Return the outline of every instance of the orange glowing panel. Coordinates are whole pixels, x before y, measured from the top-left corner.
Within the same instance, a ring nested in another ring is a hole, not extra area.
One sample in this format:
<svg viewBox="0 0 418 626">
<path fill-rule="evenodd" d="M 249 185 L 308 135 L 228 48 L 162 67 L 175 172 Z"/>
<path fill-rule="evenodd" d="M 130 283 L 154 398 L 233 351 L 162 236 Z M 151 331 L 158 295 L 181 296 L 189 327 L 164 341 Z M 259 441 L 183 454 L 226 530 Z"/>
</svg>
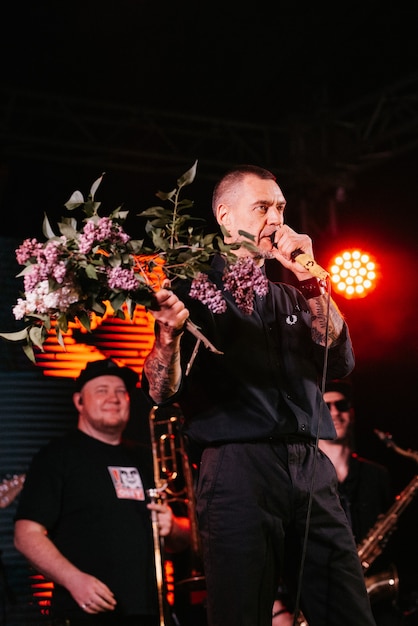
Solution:
<svg viewBox="0 0 418 626">
<path fill-rule="evenodd" d="M 329 272 L 334 291 L 348 299 L 363 298 L 373 291 L 376 286 L 379 273 L 376 259 L 369 253 L 357 248 L 349 250 L 348 249 L 341 252 L 334 257 L 330 264 Z"/>
<path fill-rule="evenodd" d="M 152 317 L 143 306 L 137 306 L 131 320 L 126 309 L 126 319 L 122 320 L 113 316 L 107 311 L 103 318 L 97 318 L 91 328 L 91 332 L 87 332 L 80 324 L 71 323 L 67 333 L 62 334 L 64 346 L 59 343 L 53 326 L 43 346 L 43 352 L 36 352 L 36 362 L 46 376 L 57 377 L 76 378 L 88 362 L 103 358 L 112 358 L 121 364 L 130 367 L 140 375 L 142 371 L 145 358 L 153 346 L 154 337 L 153 328 L 154 322 Z"/>
</svg>

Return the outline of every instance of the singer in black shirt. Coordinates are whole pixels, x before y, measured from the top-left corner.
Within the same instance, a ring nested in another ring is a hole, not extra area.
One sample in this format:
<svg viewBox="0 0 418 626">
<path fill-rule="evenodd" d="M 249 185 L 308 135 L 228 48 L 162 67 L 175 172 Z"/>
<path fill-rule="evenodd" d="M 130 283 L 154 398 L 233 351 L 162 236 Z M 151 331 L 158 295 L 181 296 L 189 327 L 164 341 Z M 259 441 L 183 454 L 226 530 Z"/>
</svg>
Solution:
<svg viewBox="0 0 418 626">
<path fill-rule="evenodd" d="M 329 459 L 314 445 L 317 437 L 332 439 L 336 433 L 327 407 L 321 402 L 321 379 L 347 376 L 355 365 L 347 324 L 319 280 L 293 259 L 296 250 L 313 257 L 311 238 L 297 233 L 284 223 L 285 198 L 272 173 L 255 166 L 243 166 L 226 174 L 214 188 L 213 209 L 226 243 L 242 242 L 246 234 L 252 234 L 254 246 L 241 245 L 236 251 L 238 276 L 235 293 L 228 291 L 220 262 L 216 258 L 208 279 L 222 294 L 227 305 L 221 313 L 214 312 L 213 302 L 204 304 L 193 297 L 164 288 L 157 293 L 159 310 L 155 312 L 155 343 L 144 365 L 143 387 L 157 404 L 176 400 L 184 411 L 186 436 L 202 450 L 196 494 L 198 522 L 202 541 L 207 592 L 208 626 L 271 626 L 272 607 L 289 537 L 297 544 L 296 558 L 302 566 L 301 607 L 310 626 L 374 626 L 374 622 L 352 533 L 338 497 L 335 471 Z M 266 290 L 257 293 L 249 306 L 248 259 L 259 269 L 266 258 L 275 259 L 296 275 L 300 288 L 268 282 Z M 182 329 L 189 316 L 222 354 L 200 349 L 189 372 L 187 368 L 195 339 Z M 309 532 L 303 561 L 302 554 L 308 514 Z"/>
</svg>

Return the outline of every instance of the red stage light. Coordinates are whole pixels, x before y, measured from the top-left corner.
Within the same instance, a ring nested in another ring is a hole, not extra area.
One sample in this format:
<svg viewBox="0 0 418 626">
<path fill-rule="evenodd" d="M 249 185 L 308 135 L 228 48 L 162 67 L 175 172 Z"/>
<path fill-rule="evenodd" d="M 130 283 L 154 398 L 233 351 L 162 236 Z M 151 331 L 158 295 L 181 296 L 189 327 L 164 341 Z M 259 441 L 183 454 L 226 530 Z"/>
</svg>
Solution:
<svg viewBox="0 0 418 626">
<path fill-rule="evenodd" d="M 371 254 L 358 249 L 346 250 L 336 255 L 330 263 L 330 276 L 333 286 L 334 291 L 349 299 L 356 298 L 362 298 L 366 296 L 375 288 L 378 276 L 377 262 Z"/>
</svg>

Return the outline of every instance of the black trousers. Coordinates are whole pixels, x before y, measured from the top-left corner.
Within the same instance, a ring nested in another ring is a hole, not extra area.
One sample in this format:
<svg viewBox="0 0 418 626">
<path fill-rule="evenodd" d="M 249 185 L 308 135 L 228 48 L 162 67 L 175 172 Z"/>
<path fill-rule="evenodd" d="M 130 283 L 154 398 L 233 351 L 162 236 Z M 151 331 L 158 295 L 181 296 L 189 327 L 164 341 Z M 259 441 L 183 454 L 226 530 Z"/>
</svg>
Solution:
<svg viewBox="0 0 418 626">
<path fill-rule="evenodd" d="M 197 515 L 201 533 L 207 592 L 207 614 L 209 626 L 271 626 L 272 607 L 279 579 L 284 575 L 299 571 L 309 502 L 312 494 L 308 541 L 303 567 L 300 606 L 310 626 L 375 626 L 352 532 L 338 498 L 336 473 L 330 460 L 311 443 L 257 442 L 253 443 L 231 443 L 206 449 L 203 453 L 197 489 Z"/>
</svg>

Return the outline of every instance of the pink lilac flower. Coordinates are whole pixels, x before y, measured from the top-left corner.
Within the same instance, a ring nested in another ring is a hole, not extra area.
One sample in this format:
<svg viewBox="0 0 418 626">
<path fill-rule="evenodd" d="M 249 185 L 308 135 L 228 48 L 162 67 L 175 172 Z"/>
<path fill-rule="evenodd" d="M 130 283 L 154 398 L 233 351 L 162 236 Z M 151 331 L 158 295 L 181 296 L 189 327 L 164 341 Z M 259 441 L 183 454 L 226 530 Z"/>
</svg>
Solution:
<svg viewBox="0 0 418 626">
<path fill-rule="evenodd" d="M 55 265 L 55 266 L 52 271 L 52 275 L 56 282 L 59 283 L 63 283 L 66 276 L 67 269 L 65 264 L 64 262 L 60 262 Z"/>
<path fill-rule="evenodd" d="M 57 240 L 56 239 L 48 241 L 40 254 L 37 259 L 42 258 L 47 266 L 50 267 L 54 266 L 58 261 L 62 255 L 61 245 L 66 241 L 64 237 Z"/>
<path fill-rule="evenodd" d="M 87 221 L 79 238 L 78 243 L 80 253 L 87 254 L 91 251 L 95 243 L 103 242 L 110 243 L 126 243 L 130 240 L 130 236 L 125 232 L 119 224 L 115 224 L 109 217 L 101 217 L 96 224 L 91 220 Z"/>
<path fill-rule="evenodd" d="M 36 288 L 37 284 L 43 280 L 39 265 L 32 265 L 29 272 L 24 275 L 24 289 L 25 293 L 31 292 Z M 44 277 L 44 280 L 48 278 Z"/>
<path fill-rule="evenodd" d="M 24 287 L 26 292 L 32 291 L 39 282 L 52 278 L 57 282 L 62 283 L 65 277 L 66 271 L 66 267 L 65 263 L 61 258 L 66 254 L 63 245 L 65 238 L 57 240 L 50 240 L 44 247 L 35 240 L 27 240 L 16 252 L 17 260 L 23 264 L 31 259 L 35 258 L 37 262 L 30 265 L 30 271 L 24 275 Z"/>
<path fill-rule="evenodd" d="M 244 313 L 249 314 L 253 313 L 254 303 L 254 292 L 260 297 L 264 297 L 268 292 L 268 281 L 259 267 L 254 262 L 251 257 L 241 258 L 235 263 L 225 268 L 223 277 L 225 289 L 231 292 L 235 300 L 237 305 Z"/>
<path fill-rule="evenodd" d="M 101 241 L 110 240 L 112 237 L 112 220 L 107 217 L 100 218 L 95 227 L 96 233 L 96 240 Z"/>
<path fill-rule="evenodd" d="M 108 284 L 111 289 L 122 289 L 128 291 L 133 291 L 137 289 L 139 282 L 134 273 L 133 270 L 118 267 L 108 270 Z"/>
<path fill-rule="evenodd" d="M 96 232 L 94 223 L 92 221 L 88 221 L 84 227 L 82 232 L 79 238 L 78 244 L 80 253 L 84 254 L 88 254 L 91 250 L 93 246 L 95 239 L 95 232 Z"/>
<path fill-rule="evenodd" d="M 15 252 L 17 261 L 20 265 L 25 265 L 28 260 L 33 257 L 37 257 L 38 253 L 42 248 L 42 244 L 38 242 L 36 238 L 26 239 L 19 247 Z"/>
<path fill-rule="evenodd" d="M 199 300 L 205 305 L 214 313 L 224 313 L 227 307 L 221 291 L 209 280 L 207 275 L 201 272 L 196 275 L 191 284 L 189 295 L 191 298 Z"/>
</svg>

